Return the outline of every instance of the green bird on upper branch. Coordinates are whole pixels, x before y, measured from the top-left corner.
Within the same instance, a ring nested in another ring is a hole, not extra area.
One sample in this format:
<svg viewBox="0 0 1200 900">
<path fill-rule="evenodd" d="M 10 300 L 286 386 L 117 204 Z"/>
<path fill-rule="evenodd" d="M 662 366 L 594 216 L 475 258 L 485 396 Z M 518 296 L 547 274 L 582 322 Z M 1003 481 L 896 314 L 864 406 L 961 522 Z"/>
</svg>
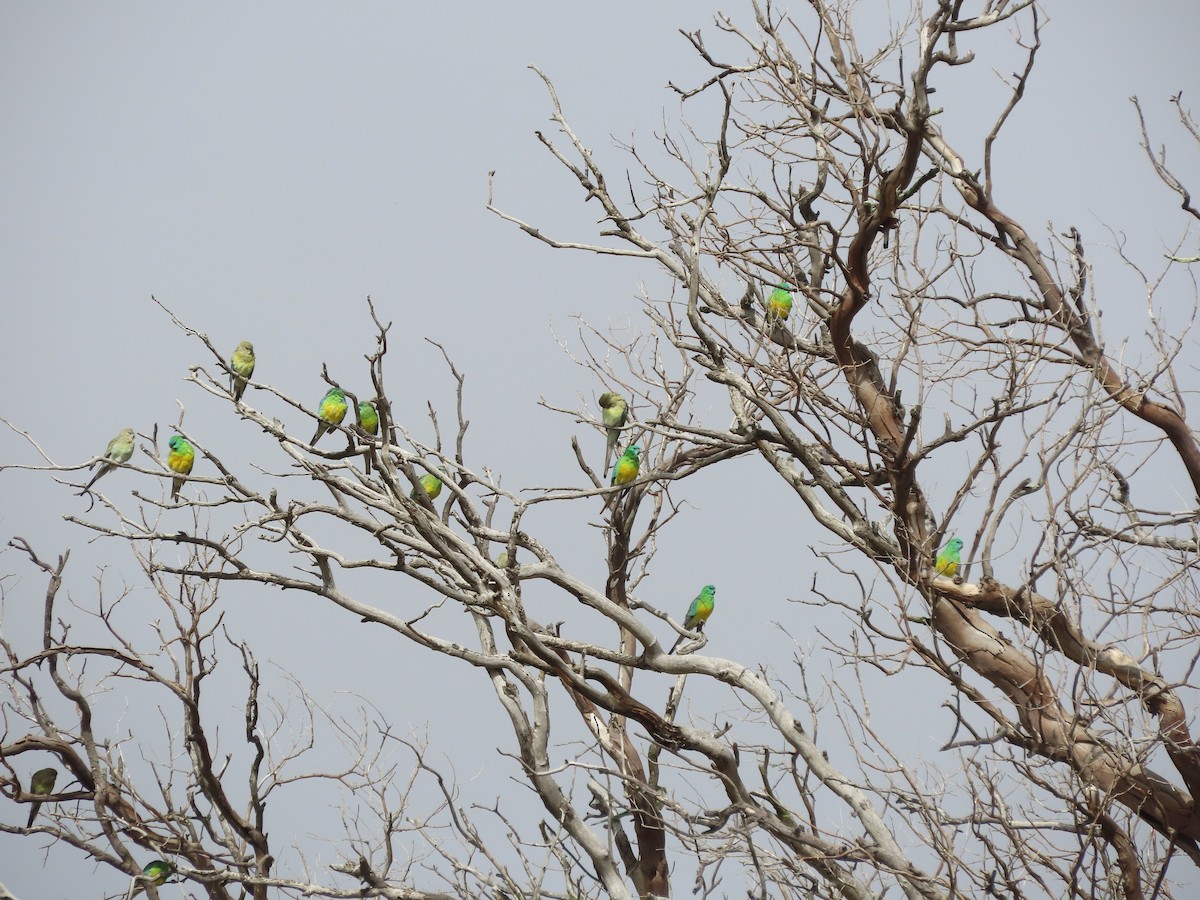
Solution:
<svg viewBox="0 0 1200 900">
<path fill-rule="evenodd" d="M 621 431 L 626 422 L 628 414 L 628 405 L 626 399 L 614 392 L 607 391 L 599 397 L 598 403 L 602 409 L 602 423 L 606 429 L 606 453 L 603 471 L 607 471 L 611 463 L 612 455 L 620 436 Z"/>
<path fill-rule="evenodd" d="M 57 771 L 53 768 L 43 768 L 33 773 L 30 780 L 30 793 L 40 796 L 46 796 L 53 793 L 57 777 Z M 31 806 L 27 827 L 31 827 L 42 805 L 42 801 L 34 801 Z"/>
<path fill-rule="evenodd" d="M 710 584 L 704 586 L 699 594 L 689 605 L 682 628 L 686 631 L 702 632 L 704 625 L 713 612 L 715 605 L 715 586 Z M 689 635 L 680 635 L 668 653 L 673 653 Z"/>
<path fill-rule="evenodd" d="M 246 388 L 248 381 L 253 374 L 256 362 L 253 345 L 247 341 L 241 341 L 233 352 L 230 361 L 231 376 L 230 389 L 235 401 L 240 401 Z"/>
<path fill-rule="evenodd" d="M 321 437 L 336 426 L 341 424 L 348 410 L 348 405 L 344 392 L 339 388 L 333 386 L 324 396 L 320 402 L 317 414 L 320 421 L 310 444 L 314 446 Z"/>
<path fill-rule="evenodd" d="M 123 428 L 108 444 L 106 450 L 100 462 L 100 468 L 79 493 L 80 496 L 85 493 L 101 478 L 117 467 L 117 464 L 128 462 L 133 455 L 135 443 L 135 431 L 131 428 Z"/>
<path fill-rule="evenodd" d="M 960 538 L 954 537 L 937 553 L 935 560 L 935 571 L 939 574 L 953 578 L 957 573 L 961 562 L 960 553 L 964 543 Z"/>
</svg>

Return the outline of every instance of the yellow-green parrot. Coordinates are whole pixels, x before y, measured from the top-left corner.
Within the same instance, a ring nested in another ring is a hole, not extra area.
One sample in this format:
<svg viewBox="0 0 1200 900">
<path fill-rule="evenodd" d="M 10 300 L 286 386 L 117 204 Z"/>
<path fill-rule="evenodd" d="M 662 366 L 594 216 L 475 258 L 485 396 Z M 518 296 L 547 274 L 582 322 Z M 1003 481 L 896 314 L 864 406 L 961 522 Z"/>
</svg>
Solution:
<svg viewBox="0 0 1200 900">
<path fill-rule="evenodd" d="M 172 500 L 177 502 L 180 489 L 193 468 L 195 452 L 193 446 L 184 438 L 176 433 L 168 442 L 169 450 L 167 461 L 168 467 L 176 474 L 172 481 Z"/>
<path fill-rule="evenodd" d="M 640 469 L 639 447 L 631 444 L 614 466 L 610 482 L 612 486 L 627 485 L 638 477 Z"/>
<path fill-rule="evenodd" d="M 443 485 L 443 480 L 433 473 L 428 473 L 419 477 L 418 482 L 419 486 L 429 498 L 431 502 L 437 499 L 441 492 Z M 415 486 L 410 493 L 410 498 L 414 500 L 418 498 L 417 488 Z M 438 466 L 437 468 L 443 475 L 447 475 L 448 471 L 445 466 Z"/>
<path fill-rule="evenodd" d="M 606 452 L 603 470 L 608 472 L 613 453 L 628 415 L 628 405 L 626 399 L 614 392 L 607 391 L 599 397 L 598 403 L 602 409 L 602 422 L 606 429 Z"/>
<path fill-rule="evenodd" d="M 768 318 L 773 317 L 783 321 L 787 320 L 792 310 L 793 304 L 793 297 L 790 284 L 783 282 L 775 287 L 768 299 Z"/>
<path fill-rule="evenodd" d="M 935 559 L 935 569 L 937 573 L 953 578 L 957 573 L 961 563 L 960 552 L 964 543 L 960 538 L 954 537 L 940 550 Z"/>
<path fill-rule="evenodd" d="M 379 417 L 377 409 L 374 404 L 369 401 L 361 401 L 358 406 L 359 423 L 365 431 L 373 436 L 379 435 Z M 371 455 L 368 451 L 364 459 L 364 466 L 366 474 L 370 475 L 372 471 Z"/>
<path fill-rule="evenodd" d="M 247 386 L 248 381 L 253 374 L 256 361 L 253 345 L 248 341 L 241 341 L 234 350 L 230 360 L 230 367 L 232 371 L 230 389 L 235 401 L 240 401 Z"/>
<path fill-rule="evenodd" d="M 639 476 L 640 470 L 639 446 L 631 445 L 617 461 L 613 468 L 609 485 L 616 486 L 623 486 L 632 482 Z M 604 507 L 606 511 L 616 503 L 619 495 L 615 493 L 606 498 Z"/>
<path fill-rule="evenodd" d="M 175 865 L 160 859 L 155 859 L 145 865 L 138 879 L 139 882 L 148 882 L 158 886 L 162 886 L 175 871 Z M 134 897 L 145 892 L 144 884 L 139 884 L 130 896 Z"/>
<path fill-rule="evenodd" d="M 109 442 L 103 457 L 100 461 L 100 468 L 79 493 L 80 496 L 85 493 L 101 478 L 117 467 L 117 464 L 128 462 L 133 455 L 135 443 L 135 431 L 131 428 L 124 428 Z"/>
<path fill-rule="evenodd" d="M 46 796 L 53 793 L 58 773 L 54 768 L 43 768 L 33 773 L 30 782 L 30 793 L 40 796 Z M 42 801 L 34 801 L 31 806 L 27 827 L 31 827 L 42 805 Z"/>
<path fill-rule="evenodd" d="M 333 386 L 324 396 L 320 402 L 318 409 L 318 417 L 320 421 L 310 444 L 315 446 L 316 442 L 326 433 L 342 422 L 348 409 L 348 405 L 344 392 L 339 388 Z"/>
<path fill-rule="evenodd" d="M 691 602 L 686 613 L 682 628 L 686 631 L 702 632 L 705 624 L 715 608 L 715 586 L 710 584 L 704 586 L 698 596 Z M 674 653 L 680 644 L 686 639 L 687 635 L 680 635 L 668 653 Z"/>
</svg>

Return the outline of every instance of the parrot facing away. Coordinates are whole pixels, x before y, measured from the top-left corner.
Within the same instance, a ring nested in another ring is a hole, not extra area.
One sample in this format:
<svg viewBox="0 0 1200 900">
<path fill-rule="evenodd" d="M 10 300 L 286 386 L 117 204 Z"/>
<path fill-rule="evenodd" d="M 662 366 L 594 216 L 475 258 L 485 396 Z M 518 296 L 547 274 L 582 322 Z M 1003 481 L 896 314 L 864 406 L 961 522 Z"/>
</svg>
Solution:
<svg viewBox="0 0 1200 900">
<path fill-rule="evenodd" d="M 627 401 L 620 395 L 610 391 L 605 391 L 599 398 L 598 402 L 602 410 L 602 422 L 607 430 L 606 451 L 603 471 L 607 471 L 611 463 L 612 455 L 620 436 L 621 430 L 627 420 L 628 410 Z"/>
<path fill-rule="evenodd" d="M 379 419 L 378 412 L 374 404 L 368 401 L 361 401 L 358 406 L 358 416 L 361 427 L 372 436 L 379 435 Z M 370 452 L 365 455 L 364 465 L 366 474 L 371 474 L 372 468 Z"/>
<path fill-rule="evenodd" d="M 938 574 L 954 577 L 956 575 L 961 562 L 960 553 L 964 543 L 960 538 L 954 537 L 939 551 L 935 559 L 935 569 Z"/>
<path fill-rule="evenodd" d="M 319 424 L 310 444 L 314 446 L 321 437 L 335 426 L 341 424 L 348 410 L 348 406 L 344 392 L 339 388 L 333 386 L 324 396 L 320 402 L 318 409 Z"/>
<path fill-rule="evenodd" d="M 421 476 L 418 480 L 419 487 L 424 490 L 431 502 L 437 499 L 441 492 L 443 484 L 442 480 L 437 475 L 430 473 Z M 418 499 L 417 488 L 414 487 L 410 494 L 410 498 L 414 500 Z M 444 474 L 449 474 L 445 466 L 437 466 L 438 470 Z"/>
<path fill-rule="evenodd" d="M 169 439 L 168 444 L 170 450 L 167 457 L 167 465 L 176 474 L 172 481 L 172 501 L 178 500 L 179 491 L 193 468 L 195 452 L 193 446 L 184 438 L 180 435 L 176 434 Z"/>
<path fill-rule="evenodd" d="M 53 792 L 58 772 L 53 768 L 43 768 L 33 773 L 30 780 L 30 793 L 42 796 L 48 795 Z M 31 827 L 42 805 L 42 801 L 34 801 L 31 806 L 27 827 Z"/>
<path fill-rule="evenodd" d="M 705 623 L 711 615 L 715 606 L 715 586 L 710 584 L 704 586 L 699 594 L 689 605 L 683 624 L 683 630 L 688 631 L 702 632 Z M 685 639 L 687 635 L 680 635 L 669 652 L 673 653 Z"/>
<path fill-rule="evenodd" d="M 155 859 L 145 865 L 138 880 L 147 881 L 157 886 L 162 886 L 175 871 L 175 866 L 170 863 L 160 859 Z M 146 891 L 144 885 L 139 884 L 130 897 L 134 897 Z"/>
<path fill-rule="evenodd" d="M 246 388 L 248 381 L 253 374 L 256 360 L 253 345 L 247 341 L 241 341 L 233 352 L 230 361 L 230 367 L 233 373 L 231 376 L 230 389 L 235 401 L 240 401 Z"/>
<path fill-rule="evenodd" d="M 786 282 L 781 282 L 772 292 L 768 299 L 768 311 L 770 316 L 786 321 L 789 316 L 793 306 L 793 297 L 791 293 L 791 285 Z"/>
<path fill-rule="evenodd" d="M 116 468 L 115 464 L 127 462 L 133 456 L 135 441 L 135 431 L 131 428 L 124 428 L 108 443 L 104 456 L 100 463 L 100 468 L 80 492 L 79 495 L 86 493 L 96 481 Z"/>
</svg>

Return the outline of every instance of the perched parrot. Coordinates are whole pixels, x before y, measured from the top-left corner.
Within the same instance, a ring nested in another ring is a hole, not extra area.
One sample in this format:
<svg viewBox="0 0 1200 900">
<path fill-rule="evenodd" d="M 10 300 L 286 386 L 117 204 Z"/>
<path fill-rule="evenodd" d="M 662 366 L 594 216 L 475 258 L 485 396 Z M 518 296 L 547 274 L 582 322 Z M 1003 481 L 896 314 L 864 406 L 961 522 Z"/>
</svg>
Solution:
<svg viewBox="0 0 1200 900">
<path fill-rule="evenodd" d="M 333 386 L 324 396 L 319 404 L 318 415 L 320 422 L 310 444 L 315 445 L 320 438 L 334 426 L 339 425 L 345 417 L 348 407 L 344 392 L 339 388 Z"/>
<path fill-rule="evenodd" d="M 961 562 L 960 552 L 964 542 L 959 538 L 954 537 L 940 550 L 935 559 L 935 569 L 938 574 L 954 577 L 956 575 Z"/>
<path fill-rule="evenodd" d="M 599 398 L 598 402 L 603 411 L 602 416 L 602 422 L 607 430 L 606 453 L 603 471 L 608 471 L 612 458 L 613 453 L 627 418 L 628 410 L 627 400 L 614 392 L 605 392 Z"/>
<path fill-rule="evenodd" d="M 791 293 L 791 285 L 786 282 L 781 282 L 772 292 L 768 299 L 768 307 L 769 317 L 775 317 L 787 321 L 793 305 L 793 297 Z"/>
<path fill-rule="evenodd" d="M 160 859 L 155 859 L 145 865 L 138 881 L 147 881 L 157 886 L 162 886 L 175 871 L 175 866 L 170 863 Z M 145 891 L 145 887 L 139 884 L 130 896 L 134 897 Z"/>
<path fill-rule="evenodd" d="M 178 500 L 179 491 L 193 468 L 195 452 L 193 446 L 184 438 L 177 434 L 170 438 L 168 445 L 170 449 L 167 459 L 168 467 L 177 474 L 172 480 L 172 501 Z"/>
<path fill-rule="evenodd" d="M 610 484 L 614 486 L 626 485 L 636 479 L 640 471 L 639 446 L 631 445 L 617 461 L 613 468 Z M 606 498 L 604 506 L 606 511 L 615 504 L 618 495 L 614 494 Z"/>
<path fill-rule="evenodd" d="M 246 388 L 248 381 L 253 374 L 256 360 L 253 345 L 247 341 L 241 341 L 233 352 L 230 361 L 231 374 L 230 390 L 234 397 L 235 401 L 240 401 Z"/>
<path fill-rule="evenodd" d="M 361 401 L 358 406 L 358 417 L 362 428 L 373 436 L 379 434 L 379 419 L 378 412 L 374 404 L 368 401 Z M 371 474 L 372 468 L 370 452 L 366 455 L 364 464 L 366 474 Z"/>
<path fill-rule="evenodd" d="M 33 773 L 30 782 L 30 793 L 42 796 L 48 795 L 53 792 L 58 772 L 53 768 L 43 768 Z M 27 827 L 31 827 L 42 805 L 42 801 L 34 801 L 31 806 Z"/>
<path fill-rule="evenodd" d="M 509 563 L 509 555 L 507 550 L 503 550 L 495 560 L 495 564 L 500 568 L 507 568 Z"/>
<path fill-rule="evenodd" d="M 431 473 L 427 473 L 418 479 L 419 487 L 423 489 L 431 501 L 436 500 L 441 492 L 443 484 L 442 479 Z M 410 492 L 410 498 L 417 501 L 417 487 Z M 445 466 L 437 466 L 438 470 L 444 474 L 448 474 L 447 470 Z"/>
<path fill-rule="evenodd" d="M 135 442 L 135 431 L 131 428 L 123 428 L 108 444 L 103 458 L 100 462 L 100 468 L 83 489 L 78 494 L 81 495 L 87 492 L 95 482 L 115 468 L 117 463 L 125 463 L 133 456 Z"/>
<path fill-rule="evenodd" d="M 710 584 L 704 586 L 699 594 L 689 605 L 683 624 L 683 630 L 688 631 L 702 632 L 705 623 L 712 614 L 715 604 L 715 587 Z M 681 634 L 669 652 L 674 653 L 677 648 L 687 636 Z"/>
<path fill-rule="evenodd" d="M 633 481 L 638 477 L 640 470 L 639 446 L 631 445 L 618 460 L 613 468 L 610 484 L 614 486 L 625 485 Z"/>
</svg>

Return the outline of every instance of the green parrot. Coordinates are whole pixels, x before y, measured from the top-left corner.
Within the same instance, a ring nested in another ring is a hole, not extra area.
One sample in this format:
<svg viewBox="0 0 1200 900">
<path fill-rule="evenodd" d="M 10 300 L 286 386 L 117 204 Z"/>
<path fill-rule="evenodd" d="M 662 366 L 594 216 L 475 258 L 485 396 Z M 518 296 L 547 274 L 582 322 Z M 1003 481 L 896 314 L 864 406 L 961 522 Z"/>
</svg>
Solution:
<svg viewBox="0 0 1200 900">
<path fill-rule="evenodd" d="M 168 466 L 173 472 L 177 473 L 172 480 L 172 501 L 178 500 L 179 491 L 193 468 L 195 452 L 193 446 L 184 438 L 177 434 L 170 438 L 168 445 L 170 449 L 167 459 Z"/>
<path fill-rule="evenodd" d="M 614 486 L 625 485 L 633 481 L 638 477 L 640 470 L 640 461 L 639 454 L 640 448 L 636 445 L 631 445 L 618 460 L 613 468 L 610 484 Z"/>
<path fill-rule="evenodd" d="M 344 392 L 339 388 L 333 386 L 324 396 L 320 402 L 318 410 L 319 424 L 310 444 L 314 446 L 323 435 L 342 422 L 348 410 L 348 406 Z"/>
<path fill-rule="evenodd" d="M 437 499 L 441 492 L 443 484 L 442 479 L 432 473 L 428 473 L 419 477 L 418 482 L 420 488 L 424 490 L 431 502 Z M 410 493 L 410 498 L 416 501 L 418 496 L 416 487 Z M 438 470 L 445 475 L 449 474 L 445 466 L 437 466 Z"/>
<path fill-rule="evenodd" d="M 710 584 L 704 586 L 699 595 L 690 603 L 682 626 L 685 631 L 691 631 L 702 632 L 704 625 L 713 612 L 715 604 L 715 586 Z M 669 652 L 673 654 L 680 644 L 686 639 L 687 635 L 680 635 Z"/>
<path fill-rule="evenodd" d="M 793 297 L 791 293 L 791 285 L 786 282 L 781 282 L 772 292 L 768 299 L 768 307 L 769 317 L 774 317 L 784 321 L 788 319 L 793 306 Z"/>
<path fill-rule="evenodd" d="M 602 416 L 602 422 L 607 430 L 606 453 L 603 471 L 608 471 L 612 458 L 613 453 L 628 415 L 628 405 L 626 399 L 614 392 L 607 391 L 599 397 L 598 402 L 603 411 Z"/>
<path fill-rule="evenodd" d="M 160 859 L 155 859 L 145 865 L 138 880 L 150 882 L 156 886 L 162 886 L 175 871 L 175 865 Z M 145 891 L 145 887 L 139 884 L 130 896 L 135 897 Z"/>
<path fill-rule="evenodd" d="M 135 431 L 131 428 L 124 428 L 109 442 L 103 457 L 100 461 L 100 468 L 78 495 L 86 493 L 96 481 L 116 468 L 116 464 L 128 462 L 133 455 L 135 443 Z"/>
<path fill-rule="evenodd" d="M 33 773 L 30 780 L 30 793 L 41 796 L 46 796 L 53 792 L 58 772 L 53 768 L 43 768 Z M 42 801 L 34 801 L 31 806 L 27 827 L 31 827 L 42 805 Z"/>
<path fill-rule="evenodd" d="M 938 574 L 945 575 L 953 578 L 956 574 L 961 563 L 960 552 L 964 542 L 955 536 L 940 550 L 935 559 L 935 569 Z"/>
<path fill-rule="evenodd" d="M 616 486 L 625 485 L 633 481 L 638 477 L 640 470 L 639 446 L 631 445 L 617 461 L 613 468 L 610 485 Z M 605 499 L 604 509 L 607 510 L 615 504 L 618 495 L 613 494 Z"/>
<path fill-rule="evenodd" d="M 231 375 L 230 390 L 236 402 L 240 401 L 247 386 L 248 381 L 253 374 L 256 360 L 253 345 L 248 341 L 241 341 L 234 350 L 230 360 Z"/>
<path fill-rule="evenodd" d="M 379 435 L 379 419 L 378 412 L 374 404 L 368 401 L 361 401 L 358 406 L 358 416 L 361 427 L 372 436 Z M 371 457 L 369 451 L 365 457 L 364 465 L 366 474 L 370 475 L 372 470 Z"/>
</svg>

